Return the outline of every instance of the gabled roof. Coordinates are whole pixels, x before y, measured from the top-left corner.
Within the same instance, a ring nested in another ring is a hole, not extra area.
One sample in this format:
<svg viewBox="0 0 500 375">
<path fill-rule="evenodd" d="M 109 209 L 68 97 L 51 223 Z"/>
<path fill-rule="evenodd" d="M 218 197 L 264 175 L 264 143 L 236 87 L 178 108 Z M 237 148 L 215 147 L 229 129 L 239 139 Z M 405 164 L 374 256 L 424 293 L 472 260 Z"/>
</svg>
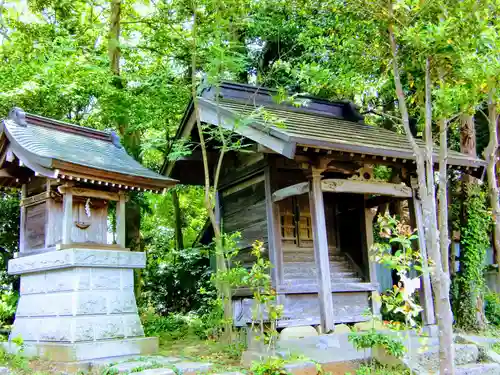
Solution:
<svg viewBox="0 0 500 375">
<path fill-rule="evenodd" d="M 296 100 L 305 100 L 305 105 L 298 107 L 291 103 L 278 104 L 272 99 L 278 92 L 266 88 L 223 82 L 218 89 L 211 87 L 202 91 L 198 98 L 200 117 L 203 122 L 215 125 L 221 120 L 221 126 L 249 139 L 293 160 L 298 147 L 350 153 L 376 157 L 407 160 L 414 160 L 415 156 L 406 136 L 386 129 L 365 124 L 362 117 L 352 103 L 342 101 L 334 102 L 307 96 L 295 96 Z M 450 150 L 448 156 L 449 165 L 477 168 L 486 166 L 486 162 L 462 153 Z M 185 114 L 184 119 L 177 133 L 177 138 L 188 138 L 193 128 L 193 106 L 191 101 Z M 168 176 L 173 167 L 173 163 L 164 166 L 164 171 Z M 423 145 L 423 141 L 416 139 L 418 144 Z M 436 161 L 438 148 L 435 152 Z"/>
<path fill-rule="evenodd" d="M 174 185 L 176 181 L 147 169 L 129 155 L 121 145 L 118 136 L 114 134 L 74 125 L 31 114 L 27 114 L 16 108 L 10 112 L 9 118 L 3 120 L 0 128 L 2 164 L 14 157 L 19 159 L 19 164 L 24 165 L 39 175 L 54 178 L 64 178 L 116 185 L 118 187 L 126 187 L 148 190 L 159 190 Z"/>
</svg>

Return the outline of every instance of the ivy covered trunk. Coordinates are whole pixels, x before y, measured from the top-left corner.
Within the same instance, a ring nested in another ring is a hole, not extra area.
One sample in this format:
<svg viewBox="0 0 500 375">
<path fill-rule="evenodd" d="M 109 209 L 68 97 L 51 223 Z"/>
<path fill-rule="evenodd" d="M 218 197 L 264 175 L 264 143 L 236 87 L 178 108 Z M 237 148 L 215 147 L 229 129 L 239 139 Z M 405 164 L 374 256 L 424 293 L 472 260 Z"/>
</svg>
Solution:
<svg viewBox="0 0 500 375">
<path fill-rule="evenodd" d="M 489 93 L 488 108 L 488 119 L 490 138 L 485 153 L 488 162 L 487 171 L 487 175 L 489 191 L 490 202 L 494 223 L 493 239 L 494 249 L 496 256 L 496 261 L 498 268 L 497 283 L 500 284 L 500 214 L 499 191 L 496 171 L 498 148 L 499 144 L 498 137 L 498 117 L 496 108 L 497 104 L 495 97 L 496 93 L 494 88 L 492 88 Z"/>
</svg>

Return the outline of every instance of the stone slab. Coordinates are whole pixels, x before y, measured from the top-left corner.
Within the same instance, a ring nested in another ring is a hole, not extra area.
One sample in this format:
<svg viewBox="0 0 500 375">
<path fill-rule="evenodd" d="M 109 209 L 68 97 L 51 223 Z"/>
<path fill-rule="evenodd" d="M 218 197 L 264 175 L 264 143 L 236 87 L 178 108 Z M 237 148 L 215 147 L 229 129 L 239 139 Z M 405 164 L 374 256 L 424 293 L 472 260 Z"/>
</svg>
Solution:
<svg viewBox="0 0 500 375">
<path fill-rule="evenodd" d="M 201 373 L 206 373 L 210 371 L 213 365 L 211 363 L 193 362 L 179 362 L 174 365 L 177 373 L 181 375 L 193 375 Z"/>
<path fill-rule="evenodd" d="M 279 340 L 277 344 L 278 351 L 303 356 L 315 362 L 322 364 L 338 362 L 364 360 L 371 357 L 371 350 L 361 351 L 357 351 L 348 339 L 349 334 L 338 334 L 334 333 L 312 337 L 308 337 L 300 339 L 288 340 Z"/>
<path fill-rule="evenodd" d="M 290 327 L 284 328 L 280 333 L 279 338 L 280 342 L 282 340 L 299 339 L 307 337 L 313 337 L 318 336 L 318 333 L 314 327 L 310 326 L 299 326 L 295 327 Z"/>
<path fill-rule="evenodd" d="M 154 369 L 148 369 L 138 372 L 137 372 L 133 375 L 174 375 L 176 374 L 175 371 L 169 368 L 156 368 Z"/>
<path fill-rule="evenodd" d="M 146 261 L 145 253 L 141 252 L 136 252 L 112 250 L 102 250 L 74 248 L 58 251 L 53 251 L 35 255 L 27 256 L 10 260 L 8 264 L 8 274 L 15 275 L 31 273 L 57 269 L 62 269 L 72 267 L 113 268 L 126 268 L 130 269 L 139 268 L 144 268 Z"/>
<path fill-rule="evenodd" d="M 9 353 L 16 354 L 20 354 L 27 357 L 37 357 L 42 360 L 48 360 L 58 362 L 73 362 L 90 361 L 107 358 L 127 356 L 143 356 L 157 353 L 158 349 L 158 338 L 154 337 L 142 337 L 119 340 L 109 340 L 98 342 L 72 343 L 36 343 L 24 342 L 24 351 L 20 353 L 18 345 L 6 343 L 3 345 Z"/>
<path fill-rule="evenodd" d="M 457 375 L 496 375 L 500 374 L 500 365 L 495 363 L 476 363 L 474 364 L 470 364 L 458 366 L 455 373 Z"/>
<path fill-rule="evenodd" d="M 125 373 L 126 374 L 132 372 L 136 372 L 141 371 L 150 367 L 151 367 L 151 363 L 144 361 L 132 361 L 128 362 L 125 362 L 111 366 L 109 369 L 111 373 L 117 373 L 121 374 Z"/>
</svg>

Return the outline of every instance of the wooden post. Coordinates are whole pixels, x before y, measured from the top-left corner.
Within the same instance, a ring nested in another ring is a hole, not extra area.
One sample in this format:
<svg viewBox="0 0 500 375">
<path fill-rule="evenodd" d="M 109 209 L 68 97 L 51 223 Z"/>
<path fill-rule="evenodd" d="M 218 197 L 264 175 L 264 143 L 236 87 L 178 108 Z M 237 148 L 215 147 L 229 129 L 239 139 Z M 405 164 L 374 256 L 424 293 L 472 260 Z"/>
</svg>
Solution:
<svg viewBox="0 0 500 375">
<path fill-rule="evenodd" d="M 119 200 L 117 204 L 116 215 L 117 213 L 117 244 L 124 248 L 126 247 L 126 192 L 119 192 Z"/>
<path fill-rule="evenodd" d="M 377 274 L 377 263 L 373 261 L 370 257 L 370 252 L 374 242 L 373 229 L 373 219 L 377 213 L 366 207 L 364 211 L 365 225 L 365 232 L 366 246 L 367 256 L 369 268 L 369 281 L 372 283 L 378 283 Z M 371 294 L 373 315 L 377 316 L 381 316 L 380 310 L 381 308 L 380 297 L 377 291 L 373 291 Z"/>
<path fill-rule="evenodd" d="M 435 325 L 436 323 L 434 304 L 430 277 L 428 265 L 428 259 L 424 231 L 422 212 L 422 207 L 414 183 L 411 184 L 414 188 L 413 201 L 414 217 L 418 233 L 418 237 L 419 247 L 421 252 L 423 264 L 424 272 L 421 278 L 420 298 L 420 302 L 423 308 L 422 316 L 424 325 Z"/>
<path fill-rule="evenodd" d="M 277 227 L 276 216 L 277 204 L 272 202 L 272 193 L 270 168 L 269 166 L 265 168 L 265 192 L 266 212 L 268 235 L 268 241 L 269 259 L 273 267 L 271 270 L 271 277 L 272 285 L 276 288 L 282 284 L 283 266 L 283 255 L 281 249 L 279 234 L 280 234 L 278 225 Z"/>
<path fill-rule="evenodd" d="M 327 333 L 334 330 L 333 302 L 330 271 L 328 242 L 326 228 L 326 224 L 323 194 L 321 187 L 321 171 L 313 167 L 309 182 L 309 195 L 314 247 L 314 252 L 318 278 L 320 309 L 321 324 L 323 332 Z"/>
<path fill-rule="evenodd" d="M 67 187 L 64 191 L 63 196 L 63 208 L 62 243 L 63 245 L 67 245 L 71 243 L 72 237 L 71 239 L 71 235 L 73 224 L 73 195 L 71 187 Z"/>
<path fill-rule="evenodd" d="M 19 250 L 20 252 L 24 252 L 26 247 L 25 242 L 25 236 L 26 214 L 26 207 L 22 206 L 20 208 L 20 231 L 19 246 Z M 21 199 L 25 199 L 27 195 L 27 188 L 26 184 L 22 184 L 21 195 Z"/>
</svg>

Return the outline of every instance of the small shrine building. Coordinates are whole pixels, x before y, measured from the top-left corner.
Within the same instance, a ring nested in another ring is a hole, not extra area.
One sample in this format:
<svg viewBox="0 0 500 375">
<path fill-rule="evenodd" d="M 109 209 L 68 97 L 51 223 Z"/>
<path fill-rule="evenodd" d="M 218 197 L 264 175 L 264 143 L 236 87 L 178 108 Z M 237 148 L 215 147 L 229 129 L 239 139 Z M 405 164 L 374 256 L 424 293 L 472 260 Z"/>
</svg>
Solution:
<svg viewBox="0 0 500 375">
<path fill-rule="evenodd" d="M 127 193 L 133 191 L 145 191 L 160 192 L 174 185 L 176 180 L 162 176 L 144 167 L 127 154 L 116 134 L 99 131 L 25 113 L 20 108 L 14 108 L 7 119 L 2 120 L 0 132 L 0 186 L 21 188 L 21 202 L 19 252 L 8 264 L 9 275 L 20 275 L 20 298 L 9 341 L 20 336 L 24 340 L 24 354 L 60 362 L 78 362 L 116 356 L 150 354 L 156 352 L 158 345 L 157 338 L 146 338 L 139 317 L 134 294 L 134 269 L 145 267 L 146 258 L 144 252 L 130 252 L 125 243 L 125 212 Z M 116 232 L 112 233 L 108 218 L 111 201 L 116 209 Z"/>
</svg>

